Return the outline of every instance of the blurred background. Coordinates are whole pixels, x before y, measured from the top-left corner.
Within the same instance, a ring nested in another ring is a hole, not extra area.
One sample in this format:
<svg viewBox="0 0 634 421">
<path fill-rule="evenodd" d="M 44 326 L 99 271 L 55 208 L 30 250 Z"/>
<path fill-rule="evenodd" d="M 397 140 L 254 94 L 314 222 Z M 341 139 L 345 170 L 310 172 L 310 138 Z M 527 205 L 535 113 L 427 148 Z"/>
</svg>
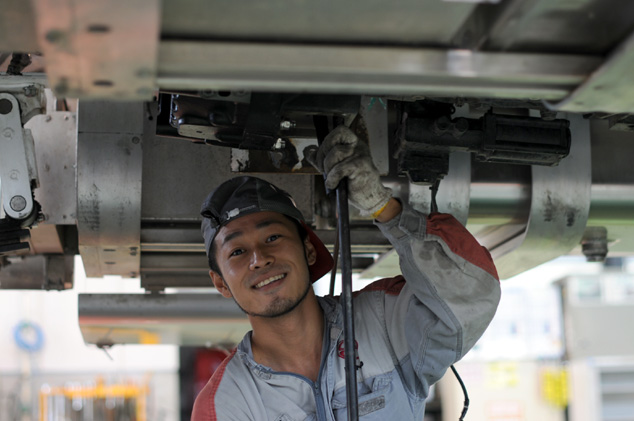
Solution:
<svg viewBox="0 0 634 421">
<path fill-rule="evenodd" d="M 609 259 L 604 263 L 586 263 L 584 258 L 567 256 L 540 266 L 503 282 L 501 304 L 489 329 L 475 347 L 456 367 L 466 385 L 471 402 L 466 420 L 540 420 L 544 421 L 629 420 L 634 412 L 634 332 L 630 323 L 634 315 L 634 258 Z M 84 343 L 77 321 L 77 293 L 142 292 L 137 282 L 116 277 L 86 278 L 77 257 L 74 289 L 57 292 L 33 291 L 1 291 L 0 356 L 0 419 L 9 421 L 46 420 L 188 420 L 195 396 L 231 349 L 151 344 L 158 339 L 150 330 L 137 332 L 146 343 L 141 345 L 98 346 Z M 435 386 L 425 420 L 456 420 L 463 407 L 463 393 L 455 377 L 450 372 Z M 317 294 L 328 294 L 330 279 L 326 277 L 315 284 Z M 372 281 L 356 274 L 354 288 L 359 290 Z"/>
</svg>

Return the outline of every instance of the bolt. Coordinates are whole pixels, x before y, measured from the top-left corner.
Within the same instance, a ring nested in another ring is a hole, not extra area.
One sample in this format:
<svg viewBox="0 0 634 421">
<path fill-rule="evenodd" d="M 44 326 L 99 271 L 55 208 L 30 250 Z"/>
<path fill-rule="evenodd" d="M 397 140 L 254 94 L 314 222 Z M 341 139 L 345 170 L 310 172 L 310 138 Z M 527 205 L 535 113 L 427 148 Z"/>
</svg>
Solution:
<svg viewBox="0 0 634 421">
<path fill-rule="evenodd" d="M 208 89 L 204 89 L 199 91 L 199 96 L 206 99 L 212 98 L 216 96 L 216 91 Z"/>
<path fill-rule="evenodd" d="M 451 124 L 451 122 L 448 117 L 444 116 L 439 117 L 441 118 L 436 119 L 433 123 L 431 127 L 431 130 L 437 135 L 441 135 L 448 130 Z"/>
<path fill-rule="evenodd" d="M 26 97 L 33 97 L 37 95 L 38 91 L 35 87 L 31 85 L 23 88 Z"/>
<path fill-rule="evenodd" d="M 1 99 L 0 100 L 0 114 L 4 115 L 8 114 L 12 111 L 13 107 L 11 101 L 5 98 Z"/>
<path fill-rule="evenodd" d="M 47 115 L 45 120 L 46 122 L 50 122 L 52 120 L 52 116 L 51 115 Z"/>
<path fill-rule="evenodd" d="M 10 170 L 9 177 L 13 180 L 17 180 L 19 177 L 19 171 L 17 170 L 12 170 L 11 172 Z"/>
<path fill-rule="evenodd" d="M 558 112 L 545 109 L 541 109 L 540 111 L 540 115 L 542 119 L 549 121 L 555 120 Z"/>
<path fill-rule="evenodd" d="M 134 144 L 138 144 L 140 142 L 140 138 L 136 136 L 132 138 L 132 143 Z"/>
<path fill-rule="evenodd" d="M 295 127 L 296 125 L 296 123 L 288 120 L 284 120 L 280 122 L 280 129 L 283 130 L 288 130 Z"/>
<path fill-rule="evenodd" d="M 45 36 L 46 40 L 51 43 L 56 43 L 60 41 L 64 38 L 64 32 L 60 30 L 56 29 L 55 29 L 48 31 Z"/>
<path fill-rule="evenodd" d="M 460 138 L 468 130 L 469 126 L 469 125 L 468 121 L 464 118 L 458 118 L 454 124 L 453 127 L 452 133 L 456 138 Z"/>
<path fill-rule="evenodd" d="M 25 209 L 26 207 L 26 199 L 21 196 L 17 195 L 13 197 L 12 197 L 10 201 L 10 205 L 12 210 L 19 212 Z"/>
<path fill-rule="evenodd" d="M 10 128 L 6 128 L 3 132 L 3 136 L 7 138 L 12 138 L 14 131 Z"/>
<path fill-rule="evenodd" d="M 108 25 L 100 24 L 92 24 L 87 27 L 87 31 L 93 33 L 106 33 L 110 32 L 110 28 Z"/>
<path fill-rule="evenodd" d="M 273 148 L 271 149 L 278 150 L 282 149 L 285 147 L 285 143 L 283 139 L 279 138 L 278 138 L 273 146 Z"/>
<path fill-rule="evenodd" d="M 588 262 L 601 262 L 605 260 L 608 253 L 607 234 L 607 229 L 604 227 L 587 227 L 584 233 L 584 236 L 581 242 L 582 246 L 582 251 Z"/>
</svg>

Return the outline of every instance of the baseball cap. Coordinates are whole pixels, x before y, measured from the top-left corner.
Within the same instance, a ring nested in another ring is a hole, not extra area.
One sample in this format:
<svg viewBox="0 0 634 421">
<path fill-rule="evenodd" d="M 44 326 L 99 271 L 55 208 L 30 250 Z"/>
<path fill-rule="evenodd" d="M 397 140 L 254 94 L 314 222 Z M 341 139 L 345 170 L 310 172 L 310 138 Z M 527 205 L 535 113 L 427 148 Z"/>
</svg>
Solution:
<svg viewBox="0 0 634 421">
<path fill-rule="evenodd" d="M 309 267 L 311 282 L 314 282 L 330 271 L 334 264 L 332 256 L 323 243 L 306 223 L 302 214 L 297 207 L 292 198 L 287 192 L 260 178 L 249 176 L 239 176 L 231 179 L 223 183 L 210 193 L 202 205 L 201 212 L 203 219 L 201 226 L 201 231 L 204 238 L 206 252 L 208 256 L 215 237 L 220 229 L 231 221 L 249 214 L 265 211 L 271 211 L 281 213 L 299 222 L 306 231 L 308 236 L 316 251 L 316 262 Z"/>
</svg>

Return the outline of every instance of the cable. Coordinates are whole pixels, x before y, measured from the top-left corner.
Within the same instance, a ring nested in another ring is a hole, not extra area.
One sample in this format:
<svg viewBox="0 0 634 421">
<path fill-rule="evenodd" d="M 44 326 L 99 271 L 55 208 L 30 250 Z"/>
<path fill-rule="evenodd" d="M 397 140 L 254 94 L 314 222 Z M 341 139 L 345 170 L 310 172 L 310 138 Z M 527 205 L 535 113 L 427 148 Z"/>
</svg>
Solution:
<svg viewBox="0 0 634 421">
<path fill-rule="evenodd" d="M 464 406 L 461 414 L 459 418 L 459 421 L 463 421 L 465 417 L 469 407 L 469 403 L 470 403 L 466 387 L 454 366 L 455 365 L 451 365 L 450 367 L 458 381 L 462 389 L 464 396 Z"/>
</svg>

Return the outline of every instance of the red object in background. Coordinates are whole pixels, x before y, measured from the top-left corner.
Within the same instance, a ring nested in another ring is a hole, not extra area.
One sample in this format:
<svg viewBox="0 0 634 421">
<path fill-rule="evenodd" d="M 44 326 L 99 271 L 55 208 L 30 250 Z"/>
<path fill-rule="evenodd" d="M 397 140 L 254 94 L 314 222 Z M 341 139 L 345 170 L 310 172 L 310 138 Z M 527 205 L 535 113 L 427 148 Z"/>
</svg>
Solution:
<svg viewBox="0 0 634 421">
<path fill-rule="evenodd" d="M 215 371 L 229 354 L 228 351 L 221 349 L 201 349 L 196 351 L 194 373 L 194 393 L 196 397 L 200 391 L 201 391 Z"/>
</svg>

